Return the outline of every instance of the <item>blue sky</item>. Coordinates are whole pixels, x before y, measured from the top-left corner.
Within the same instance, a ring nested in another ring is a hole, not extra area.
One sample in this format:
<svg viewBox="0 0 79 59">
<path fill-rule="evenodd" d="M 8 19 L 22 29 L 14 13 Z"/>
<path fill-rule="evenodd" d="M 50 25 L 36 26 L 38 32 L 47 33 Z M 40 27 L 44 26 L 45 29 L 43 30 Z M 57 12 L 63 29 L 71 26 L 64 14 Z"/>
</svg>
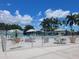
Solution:
<svg viewBox="0 0 79 59">
<path fill-rule="evenodd" d="M 24 18 L 21 19 L 27 18 L 25 17 L 29 17 L 28 16 L 24 17 L 24 15 L 28 15 L 32 17 L 33 19 L 31 24 L 35 26 L 36 28 L 40 25 L 36 23 L 39 23 L 39 19 L 40 19 L 46 16 L 45 13 L 46 11 L 50 9 L 50 10 L 54 11 L 53 10 L 55 11 L 56 10 L 62 9 L 61 10 L 73 12 L 79 12 L 79 0 L 0 0 L 0 9 L 1 11 L 6 10 L 10 12 L 13 17 L 14 15 L 15 17 L 16 13 Z M 25 24 L 20 24 L 23 25 Z M 17 9 L 17 13 L 16 11 Z"/>
<path fill-rule="evenodd" d="M 55 10 L 56 9 L 60 9 L 69 10 L 73 12 L 74 11 L 78 11 L 79 9 L 78 10 L 79 6 L 79 0 L 0 0 L 0 9 L 3 10 L 8 10 L 12 12 L 10 13 L 13 13 L 17 10 L 19 10 L 21 14 L 29 14 L 34 16 L 35 15 L 40 11 L 44 12 L 46 10 L 49 8 L 51 8 Z M 10 6 L 6 5 L 9 4 L 10 4 Z"/>
</svg>

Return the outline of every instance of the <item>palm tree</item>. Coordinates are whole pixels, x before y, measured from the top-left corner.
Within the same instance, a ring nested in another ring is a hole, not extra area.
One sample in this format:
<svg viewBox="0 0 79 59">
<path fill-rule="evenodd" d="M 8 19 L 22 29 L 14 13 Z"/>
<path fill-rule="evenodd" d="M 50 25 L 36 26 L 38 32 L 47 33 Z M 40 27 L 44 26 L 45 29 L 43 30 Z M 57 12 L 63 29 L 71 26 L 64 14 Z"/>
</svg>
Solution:
<svg viewBox="0 0 79 59">
<path fill-rule="evenodd" d="M 43 20 L 40 25 L 42 26 L 42 30 L 47 31 L 51 31 L 55 30 L 58 26 L 57 27 L 58 21 L 58 20 L 54 18 L 47 18 Z"/>
<path fill-rule="evenodd" d="M 42 30 L 47 31 L 48 29 L 48 18 L 47 18 L 43 20 L 40 25 L 42 26 Z"/>
<path fill-rule="evenodd" d="M 77 14 L 75 14 L 76 21 L 76 25 L 78 25 L 79 27 L 79 13 Z M 79 33 L 79 28 L 78 30 L 78 35 Z"/>
<path fill-rule="evenodd" d="M 67 25 L 68 23 L 71 28 L 72 31 L 74 29 L 72 28 L 75 23 L 76 25 L 76 19 L 75 15 L 71 15 L 73 14 L 69 15 L 65 18 L 67 18 Z"/>
<path fill-rule="evenodd" d="M 77 14 L 75 14 L 76 22 L 77 25 L 79 25 L 79 13 Z"/>
<path fill-rule="evenodd" d="M 66 17 L 67 19 L 67 26 L 68 24 L 71 28 L 72 38 L 70 39 L 71 43 L 75 43 L 75 39 L 73 37 L 73 33 L 74 29 L 73 31 L 73 25 L 77 23 L 76 17 L 74 13 L 74 15 L 72 14 L 71 14 Z"/>
</svg>

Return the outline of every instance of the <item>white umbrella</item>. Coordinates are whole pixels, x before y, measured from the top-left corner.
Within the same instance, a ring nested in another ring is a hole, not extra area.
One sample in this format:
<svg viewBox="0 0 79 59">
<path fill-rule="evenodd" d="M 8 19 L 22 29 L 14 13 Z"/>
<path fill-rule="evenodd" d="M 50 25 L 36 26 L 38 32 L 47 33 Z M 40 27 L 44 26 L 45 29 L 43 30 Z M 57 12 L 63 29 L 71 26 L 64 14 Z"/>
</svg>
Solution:
<svg viewBox="0 0 79 59">
<path fill-rule="evenodd" d="M 23 33 L 23 31 L 18 29 L 16 29 L 18 33 Z"/>
<path fill-rule="evenodd" d="M 18 29 L 14 29 L 12 30 L 8 30 L 8 33 L 12 34 L 10 35 L 15 35 L 15 37 L 17 37 L 24 32 Z"/>
<path fill-rule="evenodd" d="M 54 31 L 65 31 L 65 29 L 59 28 Z"/>
<path fill-rule="evenodd" d="M 36 32 L 36 30 L 32 29 L 30 29 L 25 32 Z"/>
<path fill-rule="evenodd" d="M 22 33 L 24 32 L 18 29 L 12 29 L 14 30 L 8 30 L 9 33 L 12 33 L 16 31 L 17 30 L 18 33 Z"/>
<path fill-rule="evenodd" d="M 12 33 L 16 31 L 14 30 L 8 30 L 8 32 Z"/>
</svg>

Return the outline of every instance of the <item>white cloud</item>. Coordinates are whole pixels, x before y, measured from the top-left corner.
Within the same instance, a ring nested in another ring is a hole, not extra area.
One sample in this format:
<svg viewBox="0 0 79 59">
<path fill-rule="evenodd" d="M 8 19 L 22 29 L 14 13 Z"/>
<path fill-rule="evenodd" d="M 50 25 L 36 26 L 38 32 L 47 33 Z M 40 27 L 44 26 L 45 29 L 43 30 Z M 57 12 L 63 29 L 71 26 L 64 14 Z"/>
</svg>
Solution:
<svg viewBox="0 0 79 59">
<path fill-rule="evenodd" d="M 43 21 L 44 18 L 40 18 L 39 21 Z"/>
<path fill-rule="evenodd" d="M 16 11 L 15 15 L 16 13 L 16 18 L 19 23 L 22 24 L 27 24 L 31 23 L 32 19 L 32 17 L 28 15 L 23 15 L 25 16 L 20 15 L 19 11 L 17 9 Z"/>
<path fill-rule="evenodd" d="M 73 12 L 72 15 L 77 14 L 79 14 L 78 12 Z"/>
<path fill-rule="evenodd" d="M 19 10 L 16 10 L 15 14 L 17 15 L 21 14 L 19 12 Z"/>
<path fill-rule="evenodd" d="M 38 16 L 41 16 L 42 14 L 41 10 L 38 14 Z"/>
<path fill-rule="evenodd" d="M 55 10 L 49 9 L 45 11 L 45 16 L 48 18 L 54 17 L 55 18 L 60 18 L 65 17 L 70 14 L 70 11 L 65 11 L 61 9 Z"/>
<path fill-rule="evenodd" d="M 17 9 L 15 13 L 16 15 L 15 16 L 10 13 L 9 11 L 5 10 L 0 10 L 0 23 L 13 24 L 24 24 L 22 25 L 30 24 L 32 20 L 32 17 L 30 15 L 26 15 L 22 16 Z"/>
</svg>

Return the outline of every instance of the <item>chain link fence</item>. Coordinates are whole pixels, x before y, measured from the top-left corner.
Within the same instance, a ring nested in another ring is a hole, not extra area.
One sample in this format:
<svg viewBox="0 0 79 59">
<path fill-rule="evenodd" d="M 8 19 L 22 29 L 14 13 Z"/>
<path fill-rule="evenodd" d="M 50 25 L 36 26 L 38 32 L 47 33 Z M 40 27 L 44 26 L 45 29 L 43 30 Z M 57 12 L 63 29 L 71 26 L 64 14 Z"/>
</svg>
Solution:
<svg viewBox="0 0 79 59">
<path fill-rule="evenodd" d="M 29 48 L 42 47 L 52 47 L 64 45 L 71 44 L 70 40 L 72 36 L 61 36 L 58 35 L 54 36 L 27 36 L 21 37 L 16 39 L 9 36 L 5 37 L 6 36 L 0 36 L 0 40 L 1 38 L 0 43 L 2 47 L 2 51 L 10 50 L 15 49 L 25 48 Z M 74 36 L 75 43 L 78 43 L 79 41 L 79 36 L 74 35 L 76 36 Z"/>
</svg>

